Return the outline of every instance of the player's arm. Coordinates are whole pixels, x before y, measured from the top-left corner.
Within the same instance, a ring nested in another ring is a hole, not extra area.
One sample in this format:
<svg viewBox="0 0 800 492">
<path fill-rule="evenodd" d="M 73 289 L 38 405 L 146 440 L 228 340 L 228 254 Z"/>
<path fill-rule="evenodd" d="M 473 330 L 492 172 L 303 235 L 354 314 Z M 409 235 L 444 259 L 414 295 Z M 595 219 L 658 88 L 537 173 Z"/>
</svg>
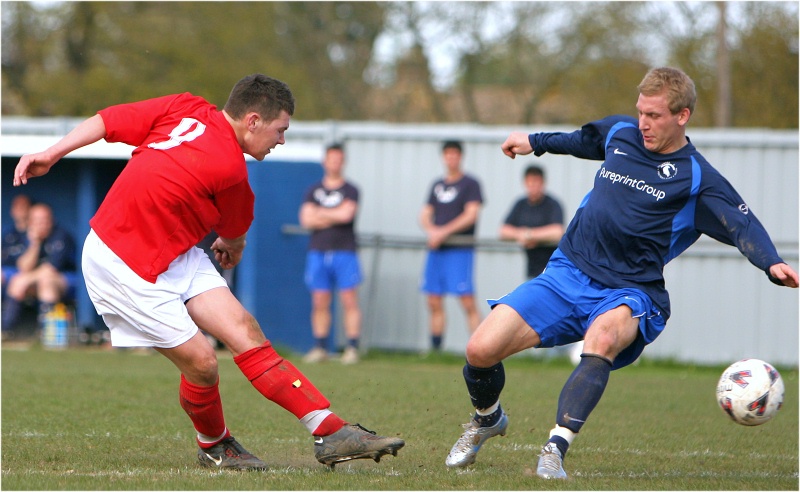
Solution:
<svg viewBox="0 0 800 492">
<path fill-rule="evenodd" d="M 500 231 L 500 240 L 514 241 L 524 248 L 532 248 L 538 245 L 548 244 L 557 244 L 563 235 L 564 229 L 564 225 L 555 223 L 542 226 L 532 227 L 515 226 L 508 224 L 502 224 Z"/>
<path fill-rule="evenodd" d="M 605 159 L 605 141 L 610 132 L 625 126 L 635 128 L 637 124 L 634 118 L 623 116 L 611 116 L 585 125 L 580 129 L 571 133 L 557 132 L 548 132 L 536 133 L 527 135 L 521 132 L 513 132 L 503 144 L 501 148 L 506 155 L 513 158 L 517 155 L 527 155 L 532 152 L 538 157 L 545 153 L 558 154 L 568 154 L 582 159 L 601 160 Z"/>
<path fill-rule="evenodd" d="M 501 149 L 505 155 L 513 159 L 518 155 L 527 155 L 534 151 L 528 139 L 528 134 L 521 132 L 512 132 L 501 146 Z"/>
<path fill-rule="evenodd" d="M 335 225 L 351 223 L 354 219 L 357 211 L 357 204 L 354 200 L 346 199 L 342 203 L 335 207 L 328 208 L 320 206 L 313 202 L 305 202 L 301 207 L 299 214 L 299 221 L 301 226 L 307 229 L 315 230 L 327 228 Z"/>
<path fill-rule="evenodd" d="M 478 201 L 471 201 L 466 203 L 463 212 L 450 221 L 438 227 L 435 227 L 429 235 L 429 245 L 432 247 L 439 247 L 451 236 L 468 229 L 474 225 L 477 221 L 482 204 Z"/>
<path fill-rule="evenodd" d="M 210 247 L 214 254 L 215 259 L 223 269 L 229 269 L 234 267 L 241 261 L 246 243 L 246 234 L 254 218 L 254 206 L 255 198 L 246 175 L 243 175 L 242 181 L 217 192 L 214 197 L 214 202 L 220 214 L 220 221 L 213 227 L 219 236 Z"/>
<path fill-rule="evenodd" d="M 41 176 L 47 173 L 53 165 L 70 152 L 100 140 L 106 136 L 106 127 L 101 115 L 97 114 L 81 123 L 56 143 L 44 151 L 38 153 L 23 155 L 16 167 L 14 174 L 13 185 L 18 186 L 26 184 L 29 178 Z"/>
<path fill-rule="evenodd" d="M 432 249 L 438 249 L 446 236 L 441 233 L 441 227 L 434 224 L 434 207 L 430 203 L 426 203 L 421 210 L 419 217 L 419 223 L 426 235 L 427 242 L 427 246 Z"/>
<path fill-rule="evenodd" d="M 798 274 L 779 255 L 768 233 L 752 211 L 745 205 L 743 200 L 727 181 L 719 173 L 706 172 L 703 179 L 713 184 L 703 190 L 698 197 L 696 211 L 696 229 L 721 242 L 734 246 L 755 266 L 765 272 L 770 281 L 778 285 L 794 288 L 798 287 Z"/>
<path fill-rule="evenodd" d="M 419 222 L 420 226 L 426 234 L 429 234 L 431 230 L 435 227 L 433 217 L 434 210 L 433 206 L 429 204 L 425 204 L 421 210 L 419 216 Z"/>
<path fill-rule="evenodd" d="M 16 265 L 19 272 L 29 272 L 35 269 L 39 262 L 42 240 L 38 235 L 33 235 L 29 233 L 28 247 L 19 257 L 17 260 Z"/>
</svg>

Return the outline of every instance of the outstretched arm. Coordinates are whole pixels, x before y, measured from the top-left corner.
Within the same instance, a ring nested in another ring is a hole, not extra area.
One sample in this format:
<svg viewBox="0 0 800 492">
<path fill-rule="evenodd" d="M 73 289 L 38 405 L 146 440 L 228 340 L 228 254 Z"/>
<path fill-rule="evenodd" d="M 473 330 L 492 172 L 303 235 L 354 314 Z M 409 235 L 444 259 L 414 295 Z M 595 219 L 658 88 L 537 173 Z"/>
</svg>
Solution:
<svg viewBox="0 0 800 492">
<path fill-rule="evenodd" d="M 501 146 L 503 153 L 514 160 L 516 155 L 527 155 L 534 151 L 528 138 L 528 134 L 521 132 L 512 132 L 506 140 Z"/>
<path fill-rule="evenodd" d="M 32 154 L 23 155 L 16 167 L 14 174 L 13 185 L 18 186 L 26 184 L 29 178 L 41 176 L 47 173 L 53 165 L 70 152 L 100 140 L 106 136 L 106 129 L 105 124 L 101 116 L 97 114 L 81 123 L 55 144 L 44 151 Z"/>
</svg>

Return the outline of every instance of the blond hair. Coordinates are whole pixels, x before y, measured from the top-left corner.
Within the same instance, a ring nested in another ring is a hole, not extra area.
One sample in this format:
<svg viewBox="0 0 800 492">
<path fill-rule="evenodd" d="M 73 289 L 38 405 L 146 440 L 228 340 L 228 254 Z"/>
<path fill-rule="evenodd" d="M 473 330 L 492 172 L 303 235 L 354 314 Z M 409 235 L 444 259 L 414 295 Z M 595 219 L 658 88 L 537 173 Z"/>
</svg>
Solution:
<svg viewBox="0 0 800 492">
<path fill-rule="evenodd" d="M 661 94 L 666 91 L 668 106 L 672 114 L 676 114 L 686 107 L 693 114 L 697 96 L 696 93 L 695 85 L 691 78 L 682 71 L 678 69 L 669 67 L 658 67 L 650 70 L 645 76 L 638 86 L 639 93 L 645 96 L 653 96 Z"/>
</svg>

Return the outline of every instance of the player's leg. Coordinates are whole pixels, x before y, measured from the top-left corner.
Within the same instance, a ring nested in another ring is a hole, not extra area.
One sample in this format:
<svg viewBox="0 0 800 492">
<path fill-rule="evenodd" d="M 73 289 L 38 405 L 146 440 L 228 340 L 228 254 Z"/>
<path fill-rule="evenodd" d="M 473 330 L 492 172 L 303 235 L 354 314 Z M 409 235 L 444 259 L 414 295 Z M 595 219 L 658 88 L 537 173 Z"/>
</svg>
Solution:
<svg viewBox="0 0 800 492">
<path fill-rule="evenodd" d="M 292 363 L 282 358 L 272 347 L 257 322 L 242 306 L 227 288 L 214 288 L 195 296 L 187 303 L 187 307 L 199 327 L 224 343 L 234 355 L 234 361 L 255 388 L 265 397 L 295 415 L 315 438 L 315 454 L 319 462 L 329 465 L 352 459 L 371 458 L 378 461 L 383 454 L 394 454 L 405 444 L 401 439 L 378 436 L 357 425 L 349 425 L 329 409 L 331 403 Z"/>
<path fill-rule="evenodd" d="M 339 298 L 343 311 L 344 330 L 347 341 L 347 345 L 343 352 L 341 360 L 343 364 L 353 364 L 358 362 L 359 358 L 358 350 L 361 333 L 362 313 L 359 305 L 358 288 L 362 280 L 360 266 L 357 255 L 354 251 L 341 251 L 336 253 L 335 262 L 335 277 L 339 292 Z"/>
<path fill-rule="evenodd" d="M 36 287 L 36 294 L 39 301 L 51 305 L 60 302 L 68 287 L 67 281 L 64 275 L 60 273 L 57 269 L 48 263 L 45 263 L 34 270 L 34 275 Z"/>
<path fill-rule="evenodd" d="M 92 230 L 85 241 L 82 259 L 82 268 L 87 291 L 97 311 L 103 318 L 110 330 L 113 345 L 117 347 L 153 347 L 174 363 L 181 373 L 179 390 L 180 404 L 190 418 L 197 432 L 198 458 L 202 465 L 223 468 L 246 469 L 264 469 L 265 463 L 249 453 L 231 436 L 226 427 L 219 395 L 217 363 L 214 351 L 191 318 L 182 294 L 191 288 L 193 272 L 199 262 L 189 253 L 175 260 L 168 271 L 163 273 L 155 284 L 145 281 L 134 272 L 100 240 Z M 221 289 L 225 284 L 220 276 L 215 285 Z M 206 267 L 216 273 L 209 261 Z"/>
<path fill-rule="evenodd" d="M 470 334 L 475 333 L 480 323 L 480 314 L 478 310 L 474 295 L 473 294 L 459 295 L 459 299 L 467 319 L 468 327 Z"/>
<path fill-rule="evenodd" d="M 331 308 L 332 298 L 332 292 L 329 290 L 313 290 L 311 294 L 311 300 L 312 308 L 311 317 L 312 333 L 314 340 L 314 347 L 304 356 L 303 361 L 307 363 L 316 363 L 321 362 L 327 359 L 329 350 L 329 343 L 332 320 Z"/>
<path fill-rule="evenodd" d="M 448 466 L 464 466 L 473 462 L 480 445 L 485 440 L 478 431 L 489 436 L 500 434 L 499 429 L 506 430 L 503 422 L 507 420 L 500 407 L 499 396 L 505 384 L 505 377 L 502 361 L 507 357 L 530 347 L 549 347 L 578 340 L 583 332 L 574 314 L 575 304 L 573 291 L 584 289 L 584 282 L 574 282 L 570 276 L 563 275 L 564 267 L 551 260 L 546 272 L 534 279 L 520 285 L 515 290 L 498 300 L 488 301 L 493 310 L 471 337 L 467 347 L 467 363 L 464 368 L 464 377 L 476 414 L 464 435 L 454 447 L 447 461 Z M 498 431 L 484 428 L 496 421 Z M 470 438 L 479 445 L 470 445 Z"/>
<path fill-rule="evenodd" d="M 358 299 L 358 295 L 357 288 L 353 287 L 339 291 L 339 295 L 344 313 L 344 329 L 347 340 L 347 345 L 342 356 L 342 363 L 347 364 L 352 364 L 358 362 L 358 351 L 361 334 L 361 325 L 362 317 Z"/>
<path fill-rule="evenodd" d="M 331 316 L 332 284 L 328 265 L 329 252 L 312 250 L 307 253 L 304 279 L 306 286 L 311 293 L 311 319 L 312 333 L 314 340 L 314 346 L 302 360 L 307 363 L 317 363 L 328 359 L 328 345 L 332 320 Z"/>
<path fill-rule="evenodd" d="M 181 406 L 190 418 L 197 433 L 196 440 L 199 447 L 198 460 L 202 466 L 246 470 L 263 470 L 268 468 L 265 463 L 242 447 L 226 427 L 219 390 L 218 365 L 214 349 L 199 330 L 189 340 L 173 348 L 154 348 L 174 363 L 181 373 L 179 392 Z"/>
<path fill-rule="evenodd" d="M 461 248 L 446 251 L 445 256 L 446 266 L 445 271 L 446 281 L 446 292 L 451 293 L 458 296 L 461 305 L 467 319 L 467 325 L 470 335 L 476 331 L 481 320 L 480 314 L 475 301 L 474 292 L 473 272 L 474 262 L 474 250 Z"/>
<path fill-rule="evenodd" d="M 585 334 L 584 349 L 580 362 L 563 387 L 559 397 L 556 424 L 543 448 L 537 468 L 537 474 L 543 478 L 567 478 L 562 464 L 570 445 L 601 398 L 606 388 L 613 363 L 618 354 L 631 345 L 638 337 L 642 313 L 637 313 L 637 318 L 629 305 L 616 303 L 616 306 L 596 316 Z"/>
<path fill-rule="evenodd" d="M 427 303 L 429 314 L 429 322 L 432 350 L 436 352 L 441 350 L 446 321 L 443 296 L 438 294 L 427 294 Z"/>
<path fill-rule="evenodd" d="M 499 398 L 505 384 L 505 374 L 502 360 L 511 355 L 539 344 L 540 340 L 538 335 L 515 310 L 506 305 L 498 304 L 479 326 L 468 342 L 466 352 L 467 362 L 462 370 L 472 404 L 476 411 L 470 422 L 464 425 L 465 431 L 452 448 L 446 459 L 446 465 L 450 467 L 464 467 L 474 462 L 478 452 L 486 440 L 497 435 L 505 435 L 508 424 L 508 420 L 500 405 Z"/>
<path fill-rule="evenodd" d="M 430 250 L 427 254 L 421 288 L 422 292 L 425 293 L 429 316 L 429 331 L 431 339 L 431 347 L 434 352 L 438 352 L 441 348 L 446 320 L 443 305 L 443 296 L 445 292 L 445 287 L 443 282 L 444 256 L 444 252 L 437 250 Z"/>
<path fill-rule="evenodd" d="M 19 319 L 22 308 L 23 302 L 35 286 L 35 277 L 32 272 L 18 272 L 8 280 L 6 288 L 6 297 L 3 304 L 2 322 L 4 331 L 13 332 Z"/>
<path fill-rule="evenodd" d="M 328 410 L 330 403 L 289 361 L 285 361 L 272 347 L 265 337 L 257 321 L 244 308 L 226 286 L 208 290 L 195 296 L 185 304 L 197 326 L 219 340 L 234 354 L 234 360 L 253 386 L 264 396 L 294 414 L 314 435 L 325 435 L 340 429 L 345 423 Z"/>
</svg>

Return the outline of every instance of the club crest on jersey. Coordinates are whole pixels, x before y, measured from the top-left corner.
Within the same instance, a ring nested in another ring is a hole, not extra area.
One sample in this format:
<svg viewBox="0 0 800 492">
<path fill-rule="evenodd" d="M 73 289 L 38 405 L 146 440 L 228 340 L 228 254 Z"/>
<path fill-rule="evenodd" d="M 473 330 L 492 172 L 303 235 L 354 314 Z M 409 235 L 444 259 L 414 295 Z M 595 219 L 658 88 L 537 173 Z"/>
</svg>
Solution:
<svg viewBox="0 0 800 492">
<path fill-rule="evenodd" d="M 746 215 L 749 213 L 749 209 L 747 205 L 744 203 L 742 204 L 740 204 L 739 207 L 738 207 L 741 212 Z"/>
<path fill-rule="evenodd" d="M 448 187 L 443 184 L 437 184 L 434 189 L 434 194 L 440 203 L 449 203 L 453 201 L 458 195 L 458 188 L 454 187 Z"/>
<path fill-rule="evenodd" d="M 672 162 L 666 162 L 659 165 L 657 169 L 658 170 L 658 174 L 660 178 L 665 180 L 674 178 L 677 173 L 677 168 Z"/>
<path fill-rule="evenodd" d="M 344 200 L 344 196 L 341 192 L 337 191 L 326 192 L 323 188 L 317 188 L 314 192 L 314 198 L 322 207 L 329 208 L 333 208 L 341 204 Z"/>
</svg>

